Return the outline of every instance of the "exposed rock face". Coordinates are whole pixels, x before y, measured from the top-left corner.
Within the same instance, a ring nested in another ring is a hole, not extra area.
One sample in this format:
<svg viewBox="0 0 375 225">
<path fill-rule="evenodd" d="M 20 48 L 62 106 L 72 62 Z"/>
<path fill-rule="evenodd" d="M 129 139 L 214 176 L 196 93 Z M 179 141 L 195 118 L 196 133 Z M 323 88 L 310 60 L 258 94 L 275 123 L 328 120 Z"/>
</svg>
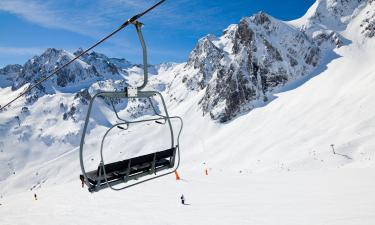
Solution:
<svg viewBox="0 0 375 225">
<path fill-rule="evenodd" d="M 22 71 L 20 72 L 14 80 L 13 88 L 17 89 L 27 83 L 32 83 L 36 82 L 52 72 L 57 68 L 63 65 L 69 61 L 75 56 L 63 50 L 59 50 L 51 48 L 45 51 L 42 55 L 33 57 L 32 59 L 27 61 L 23 67 Z M 68 66 L 58 72 L 56 76 L 49 81 L 55 86 L 64 87 L 70 83 L 74 83 L 94 78 L 100 76 L 95 68 L 79 60 L 77 60 Z"/>
<path fill-rule="evenodd" d="M 88 89 L 84 89 L 76 93 L 75 97 L 73 98 L 76 99 L 80 99 L 80 100 L 82 104 L 86 104 L 87 105 L 92 98 L 92 97 L 89 92 Z"/>
<path fill-rule="evenodd" d="M 22 68 L 22 66 L 17 64 L 13 64 L 15 65 L 8 65 L 3 68 L 0 69 L 0 76 L 2 75 L 6 75 L 10 76 L 14 75 L 15 76 L 19 73 L 21 72 Z"/>
<path fill-rule="evenodd" d="M 68 92 L 77 92 L 78 96 L 82 98 L 83 103 L 88 101 L 87 95 L 80 95 L 85 92 L 79 90 L 84 87 L 86 91 L 91 84 L 101 80 L 112 79 L 123 79 L 123 76 L 127 74 L 126 69 L 133 65 L 124 59 L 108 58 L 103 54 L 92 52 L 93 53 L 83 55 L 80 58 L 61 70 L 54 76 L 27 94 L 26 99 L 28 103 L 33 103 L 41 96 L 45 94 L 53 94 L 57 90 L 68 90 Z M 52 48 L 48 48 L 44 53 L 39 56 L 36 56 L 26 62 L 23 66 L 19 65 L 9 65 L 0 69 L 0 75 L 6 76 L 6 78 L 12 86 L 12 90 L 16 90 L 27 84 L 32 84 L 37 82 L 53 72 L 57 68 L 67 63 L 84 50 L 80 49 L 73 54 L 66 51 Z M 24 90 L 28 87 L 26 86 Z"/>
<path fill-rule="evenodd" d="M 361 28 L 361 33 L 365 35 L 365 36 L 369 38 L 373 38 L 375 35 L 375 0 L 369 0 L 369 3 L 367 7 L 365 8 L 366 12 L 366 18 L 362 20 L 362 23 L 360 24 Z"/>
<path fill-rule="evenodd" d="M 363 21 L 363 28 L 362 33 L 366 36 L 370 38 L 373 38 L 375 35 L 375 13 L 371 16 L 372 17 Z"/>
<path fill-rule="evenodd" d="M 26 62 L 20 70 L 16 73 L 12 79 L 12 89 L 15 90 L 26 84 L 32 84 L 37 82 L 54 71 L 57 68 L 70 61 L 75 56 L 65 51 L 51 48 L 45 51 L 42 55 L 34 57 Z M 100 75 L 97 71 L 95 67 L 87 64 L 81 60 L 77 60 L 61 70 L 53 77 L 30 92 L 26 97 L 28 103 L 34 102 L 41 96 L 47 93 L 54 93 L 55 89 L 64 88 L 71 84 L 76 84 L 80 82 L 92 80 L 93 81 L 100 79 Z"/>
<path fill-rule="evenodd" d="M 95 52 L 91 52 L 93 53 L 87 53 L 81 56 L 80 59 L 81 60 L 89 65 L 90 65 L 94 66 L 97 72 L 102 76 L 107 75 L 111 76 L 112 75 L 119 75 L 121 72 L 121 67 L 116 66 L 117 63 L 117 65 L 121 65 L 121 63 L 120 59 L 117 59 L 113 60 L 115 63 L 112 62 L 112 59 L 109 58 L 103 54 Z M 75 56 L 79 55 L 84 50 L 80 49 L 74 53 Z M 123 63 L 124 65 L 127 61 L 125 59 Z"/>
<path fill-rule="evenodd" d="M 188 61 L 184 68 L 188 69 L 192 68 L 198 71 L 197 76 L 190 76 L 190 74 L 186 74 L 182 79 L 183 83 L 192 90 L 200 90 L 204 88 L 207 84 L 207 83 L 211 78 L 214 71 L 219 65 L 221 60 L 224 56 L 224 52 L 213 44 L 211 40 L 215 37 L 209 36 L 203 38 L 199 41 L 197 45 L 190 54 Z"/>
<path fill-rule="evenodd" d="M 292 28 L 286 24 L 271 17 L 263 12 L 251 17 L 242 19 L 238 25 L 232 25 L 226 29 L 221 37 L 208 36 L 200 40 L 190 55 L 189 59 L 182 72 L 180 80 L 176 79 L 175 82 L 183 82 L 188 90 L 200 90 L 205 89 L 205 93 L 200 101 L 200 105 L 204 114 L 210 114 L 211 118 L 218 119 L 222 122 L 228 121 L 239 113 L 250 110 L 254 107 L 253 102 L 257 100 L 267 100 L 267 93 L 272 91 L 276 88 L 284 85 L 289 81 L 296 79 L 310 72 L 319 62 L 321 55 L 318 45 L 310 38 L 298 30 Z"/>
<path fill-rule="evenodd" d="M 13 81 L 13 80 L 22 70 L 22 66 L 17 64 L 13 64 L 15 65 L 8 65 L 3 68 L 0 68 L 0 78 L 4 83 L 1 84 L 1 86 L 7 86 L 12 85 Z"/>
</svg>

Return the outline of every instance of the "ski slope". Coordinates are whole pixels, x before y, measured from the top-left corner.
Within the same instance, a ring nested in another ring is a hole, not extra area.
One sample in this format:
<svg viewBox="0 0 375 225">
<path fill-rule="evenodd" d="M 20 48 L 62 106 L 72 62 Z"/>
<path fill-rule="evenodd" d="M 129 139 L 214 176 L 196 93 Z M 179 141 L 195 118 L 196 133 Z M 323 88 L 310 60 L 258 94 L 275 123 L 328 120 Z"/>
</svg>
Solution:
<svg viewBox="0 0 375 225">
<path fill-rule="evenodd" d="M 8 225 L 78 224 L 82 225 L 103 224 L 116 224 L 120 225 L 131 224 L 137 225 L 148 224 L 162 225 L 167 224 L 179 225 L 202 224 L 248 224 L 271 225 L 279 224 L 292 225 L 315 225 L 319 224 L 334 225 L 373 225 L 375 220 L 375 196 L 373 192 L 375 185 L 373 177 L 375 169 L 343 169 L 339 170 L 312 171 L 308 172 L 273 173 L 245 174 L 211 171 L 208 176 L 202 174 L 180 174 L 185 180 L 175 181 L 173 177 L 165 177 L 153 182 L 132 188 L 122 192 L 114 192 L 106 190 L 95 194 L 89 194 L 85 189 L 81 189 L 78 182 L 38 190 L 38 201 L 33 200 L 33 192 L 27 192 L 14 195 L 1 200 L 0 213 L 0 224 Z M 179 197 L 183 192 L 188 205 L 182 205 L 179 201 Z"/>
</svg>

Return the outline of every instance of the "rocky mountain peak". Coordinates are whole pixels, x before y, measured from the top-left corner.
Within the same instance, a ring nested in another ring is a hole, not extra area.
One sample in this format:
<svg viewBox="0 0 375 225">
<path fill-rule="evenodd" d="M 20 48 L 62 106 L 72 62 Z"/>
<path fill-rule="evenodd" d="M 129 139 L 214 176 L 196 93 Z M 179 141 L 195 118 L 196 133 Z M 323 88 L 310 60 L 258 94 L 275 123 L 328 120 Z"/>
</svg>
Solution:
<svg viewBox="0 0 375 225">
<path fill-rule="evenodd" d="M 198 91 L 203 90 L 204 94 L 199 103 L 204 114 L 209 114 L 211 118 L 226 122 L 242 112 L 253 109 L 256 101 L 267 101 L 269 93 L 291 81 L 308 74 L 312 69 L 318 65 L 322 53 L 315 42 L 309 37 L 295 28 L 262 12 L 253 16 L 242 18 L 238 24 L 229 26 L 220 38 L 212 35 L 201 38 L 191 53 L 183 71 L 179 72 L 174 82 L 183 82 L 188 92 L 192 90 Z M 187 96 L 186 93 L 179 96 Z M 171 94 L 177 92 L 172 90 Z"/>
<path fill-rule="evenodd" d="M 270 16 L 264 12 L 262 11 L 261 11 L 257 13 L 253 16 L 252 15 L 249 19 L 255 24 L 258 25 L 263 25 L 270 24 L 271 22 Z"/>
<path fill-rule="evenodd" d="M 18 64 L 11 64 L 13 65 L 8 65 L 2 68 L 0 68 L 0 75 L 4 75 L 15 76 L 19 73 L 21 72 L 22 68 L 22 66 Z"/>
<path fill-rule="evenodd" d="M 13 87 L 18 88 L 27 83 L 31 82 L 35 82 L 54 71 L 57 68 L 63 65 L 68 62 L 76 56 L 64 50 L 49 48 L 43 53 L 39 56 L 35 56 L 24 64 L 22 72 L 15 79 Z M 51 79 L 51 83 L 55 85 L 60 87 L 64 87 L 69 84 L 99 76 L 98 72 L 95 68 L 80 60 L 77 60 L 57 73 L 57 76 Z"/>
<path fill-rule="evenodd" d="M 369 0 L 317 0 L 310 8 L 305 15 L 301 18 L 295 21 L 302 29 L 310 33 L 311 33 L 317 30 L 328 30 L 341 31 L 345 29 L 347 25 L 358 13 L 363 7 L 365 7 Z"/>
<path fill-rule="evenodd" d="M 220 52 L 220 49 L 215 46 L 212 42 L 212 41 L 215 37 L 213 35 L 209 35 L 204 37 L 200 39 L 195 47 L 190 54 L 188 59 L 187 66 L 192 66 L 196 69 L 199 69 L 199 65 L 198 63 L 199 59 L 201 59 L 209 57 L 214 55 L 219 52 Z"/>
<path fill-rule="evenodd" d="M 80 58 L 82 61 L 90 65 L 95 67 L 96 70 L 100 76 L 105 76 L 120 75 L 121 71 L 107 56 L 101 53 L 98 53 L 94 51 L 93 52 L 84 54 Z M 75 57 L 83 52 L 84 51 L 80 48 L 75 52 L 74 53 Z"/>
<path fill-rule="evenodd" d="M 191 68 L 197 71 L 199 75 L 191 77 L 187 74 L 182 80 L 183 83 L 186 83 L 187 86 L 194 90 L 199 90 L 203 89 L 206 85 L 207 81 L 211 79 L 213 73 L 213 69 L 219 65 L 220 61 L 223 57 L 224 54 L 222 50 L 215 45 L 212 41 L 216 39 L 213 35 L 209 35 L 199 40 L 196 46 L 190 54 L 188 61 L 185 67 L 186 69 Z"/>
<path fill-rule="evenodd" d="M 46 94 L 52 95 L 61 92 L 69 94 L 74 94 L 74 99 L 70 106 L 65 105 L 63 109 L 70 111 L 64 114 L 64 119 L 74 118 L 78 119 L 73 115 L 77 114 L 78 105 L 87 105 L 91 95 L 99 91 L 108 90 L 106 91 L 123 90 L 128 83 L 135 85 L 143 80 L 143 72 L 142 65 L 136 66 L 125 59 L 109 58 L 104 54 L 96 52 L 90 52 L 83 55 L 78 59 L 59 71 L 57 74 L 38 86 L 26 95 L 26 103 L 32 104 Z M 64 50 L 52 48 L 48 48 L 42 54 L 35 56 L 26 62 L 23 66 L 19 65 L 8 65 L 0 70 L 1 82 L 4 87 L 11 86 L 13 90 L 21 88 L 25 89 L 27 85 L 32 85 L 45 77 L 83 52 L 83 49 L 79 49 L 73 53 Z M 172 79 L 170 75 L 165 76 L 167 77 L 152 76 L 160 73 L 173 74 L 172 70 L 177 65 L 174 63 L 166 63 L 155 66 L 149 64 L 149 87 L 153 89 L 164 90 L 166 87 L 165 80 Z M 129 109 L 129 115 L 135 116 L 135 105 L 133 111 Z M 85 111 L 85 107 L 82 108 L 81 112 Z M 137 101 L 131 103 L 137 105 Z M 141 101 L 139 105 L 145 105 Z M 118 104 L 121 102 L 114 102 Z"/>
</svg>

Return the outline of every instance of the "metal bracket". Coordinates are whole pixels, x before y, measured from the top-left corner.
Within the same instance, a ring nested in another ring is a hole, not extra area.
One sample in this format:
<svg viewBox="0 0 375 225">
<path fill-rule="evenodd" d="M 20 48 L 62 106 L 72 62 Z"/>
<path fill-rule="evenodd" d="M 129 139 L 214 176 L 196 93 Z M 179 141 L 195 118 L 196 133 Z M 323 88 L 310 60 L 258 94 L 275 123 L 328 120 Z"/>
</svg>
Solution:
<svg viewBox="0 0 375 225">
<path fill-rule="evenodd" d="M 143 23 L 138 21 L 139 20 L 130 21 L 129 19 L 129 22 L 139 28 L 141 28 L 145 25 Z"/>
</svg>

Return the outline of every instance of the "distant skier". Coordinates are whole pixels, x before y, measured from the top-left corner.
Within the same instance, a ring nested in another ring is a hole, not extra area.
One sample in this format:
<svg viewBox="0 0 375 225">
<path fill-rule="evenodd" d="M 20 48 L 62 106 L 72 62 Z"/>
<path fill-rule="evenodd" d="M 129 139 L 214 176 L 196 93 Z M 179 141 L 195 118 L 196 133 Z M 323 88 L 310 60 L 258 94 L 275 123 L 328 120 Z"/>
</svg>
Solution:
<svg viewBox="0 0 375 225">
<path fill-rule="evenodd" d="M 185 198 L 183 194 L 182 194 L 180 198 L 181 200 L 181 202 L 184 206 L 185 204 Z"/>
<path fill-rule="evenodd" d="M 34 199 L 37 200 L 37 196 L 35 192 L 34 195 Z"/>
<path fill-rule="evenodd" d="M 84 188 L 84 178 L 81 174 L 80 176 L 81 184 L 82 188 Z"/>
</svg>

